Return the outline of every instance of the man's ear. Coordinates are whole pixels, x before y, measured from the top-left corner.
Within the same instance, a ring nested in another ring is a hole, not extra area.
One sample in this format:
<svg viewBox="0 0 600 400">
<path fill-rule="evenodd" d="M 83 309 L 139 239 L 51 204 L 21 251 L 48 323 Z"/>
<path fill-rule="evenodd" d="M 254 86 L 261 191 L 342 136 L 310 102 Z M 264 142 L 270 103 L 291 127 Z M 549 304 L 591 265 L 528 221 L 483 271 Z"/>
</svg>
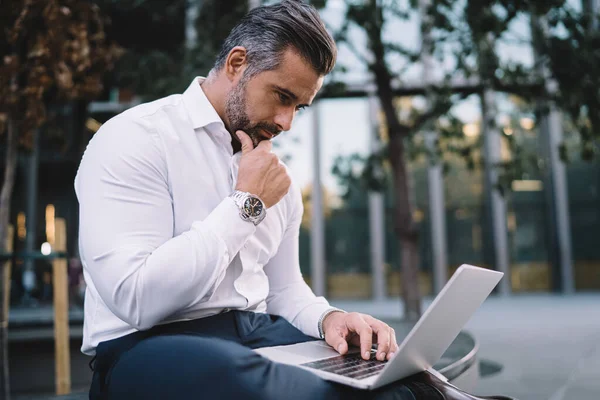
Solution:
<svg viewBox="0 0 600 400">
<path fill-rule="evenodd" d="M 247 52 L 245 48 L 241 46 L 235 46 L 229 53 L 225 63 L 224 70 L 226 75 L 231 82 L 239 80 L 242 76 L 247 66 Z"/>
</svg>

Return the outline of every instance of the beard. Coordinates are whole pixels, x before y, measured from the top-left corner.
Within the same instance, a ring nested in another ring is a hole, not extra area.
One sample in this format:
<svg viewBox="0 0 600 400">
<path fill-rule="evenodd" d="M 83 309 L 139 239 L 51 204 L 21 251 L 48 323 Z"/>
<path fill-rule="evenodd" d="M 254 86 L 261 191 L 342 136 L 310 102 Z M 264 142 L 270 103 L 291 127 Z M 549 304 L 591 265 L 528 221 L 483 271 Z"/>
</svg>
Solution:
<svg viewBox="0 0 600 400">
<path fill-rule="evenodd" d="M 230 132 L 233 137 L 238 137 L 234 135 L 237 130 L 243 130 L 251 139 L 255 148 L 262 140 L 268 140 L 262 132 L 263 130 L 275 136 L 281 132 L 276 125 L 264 122 L 252 124 L 248 116 L 247 110 L 246 93 L 246 80 L 243 78 L 238 84 L 229 94 L 226 101 L 225 112 L 230 125 Z"/>
</svg>

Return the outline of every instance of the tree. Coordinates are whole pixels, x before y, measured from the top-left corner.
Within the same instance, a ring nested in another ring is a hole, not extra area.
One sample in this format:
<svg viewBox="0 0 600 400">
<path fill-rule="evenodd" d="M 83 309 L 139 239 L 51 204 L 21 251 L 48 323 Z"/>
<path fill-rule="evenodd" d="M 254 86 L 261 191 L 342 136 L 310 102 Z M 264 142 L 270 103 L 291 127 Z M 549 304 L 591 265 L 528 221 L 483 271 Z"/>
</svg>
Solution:
<svg viewBox="0 0 600 400">
<path fill-rule="evenodd" d="M 419 233 L 413 218 L 407 161 L 425 154 L 444 163 L 445 155 L 459 155 L 471 169 L 481 168 L 485 161 L 478 152 L 480 142 L 468 141 L 463 132 L 463 123 L 455 118 L 449 110 L 466 95 L 475 94 L 481 96 L 484 107 L 493 100 L 493 91 L 511 93 L 524 99 L 540 119 L 548 110 L 544 99 L 552 101 L 569 114 L 580 135 L 582 156 L 589 159 L 598 154 L 599 121 L 596 114 L 589 112 L 598 108 L 600 95 L 597 89 L 600 77 L 597 69 L 599 40 L 597 15 L 576 12 L 563 0 L 542 2 L 530 0 L 469 0 L 465 2 L 446 0 L 412 0 L 406 4 L 393 0 L 346 1 L 344 21 L 335 33 L 338 44 L 347 48 L 365 65 L 375 86 L 383 117 L 383 128 L 387 143 L 384 149 L 361 160 L 364 166 L 359 178 L 367 188 L 379 190 L 386 185 L 383 169 L 389 164 L 395 200 L 394 213 L 395 230 L 402 255 L 400 264 L 403 276 L 402 289 L 406 319 L 415 320 L 421 313 L 417 281 Z M 424 81 L 427 107 L 414 111 L 407 120 L 400 118 L 399 103 L 393 85 L 404 81 L 404 71 L 427 56 L 435 57 L 440 61 L 450 58 L 456 61 L 453 75 L 478 79 L 457 89 L 449 86 L 449 75 L 444 76 L 435 85 Z M 503 63 L 498 56 L 496 42 L 508 35 L 511 23 L 521 15 L 533 20 L 546 17 L 549 27 L 538 40 L 539 60 L 549 67 L 548 75 L 557 82 L 558 90 L 550 92 L 544 83 L 549 77 L 540 74 L 540 65 L 528 66 L 516 63 Z M 385 35 L 386 26 L 394 21 L 405 20 L 420 15 L 423 42 L 418 50 L 404 48 Z M 504 133 L 502 138 L 512 150 L 513 159 L 490 166 L 498 170 L 497 186 L 505 192 L 510 186 L 510 182 L 527 168 L 528 162 L 514 137 Z M 333 171 L 344 182 L 354 182 L 356 168 L 343 161 Z M 428 145 L 418 133 L 434 129 L 438 136 L 433 146 Z M 357 31 L 366 39 L 366 50 L 355 47 Z M 488 128 L 494 128 L 495 109 L 488 111 Z M 401 57 L 406 63 L 400 68 L 396 67 Z M 324 6 L 327 1 L 314 1 L 314 5 Z M 567 148 L 563 145 L 563 159 L 567 158 Z M 340 85 L 332 84 L 332 90 L 340 90 Z"/>
<path fill-rule="evenodd" d="M 396 2 L 381 2 L 374 0 L 359 2 L 348 2 L 342 27 L 335 35 L 337 42 L 352 51 L 355 56 L 365 64 L 376 87 L 376 92 L 384 118 L 384 129 L 388 147 L 368 157 L 362 176 L 369 187 L 381 190 L 385 185 L 385 176 L 382 172 L 384 163 L 388 162 L 392 171 L 391 177 L 395 202 L 394 211 L 394 225 L 401 256 L 402 286 L 402 293 L 404 300 L 404 317 L 409 320 L 417 320 L 421 311 L 418 283 L 418 250 L 419 232 L 413 216 L 407 159 L 407 153 L 413 149 L 408 148 L 407 140 L 433 120 L 448 111 L 452 104 L 450 96 L 444 87 L 438 89 L 430 88 L 430 97 L 432 101 L 427 109 L 421 113 L 413 114 L 411 120 L 402 120 L 399 115 L 394 87 L 394 82 L 402 72 L 391 68 L 388 62 L 390 54 L 400 55 L 412 62 L 418 61 L 419 53 L 402 48 L 399 44 L 385 39 L 383 34 L 386 21 L 392 18 L 407 19 L 410 9 L 405 9 Z M 363 31 L 367 41 L 367 54 L 355 47 L 349 34 L 350 29 L 358 29 Z M 343 168 L 338 167 L 334 172 L 344 180 L 348 180 L 354 168 Z"/>
<path fill-rule="evenodd" d="M 556 81 L 558 87 L 551 97 L 568 116 L 579 136 L 579 143 L 570 149 L 565 144 L 561 144 L 561 157 L 566 161 L 570 160 L 570 152 L 579 152 L 582 159 L 590 162 L 597 161 L 600 156 L 600 115 L 596 112 L 600 107 L 600 72 L 597 67 L 600 62 L 600 31 L 598 23 L 600 10 L 592 7 L 593 1 L 583 0 L 583 9 L 580 13 L 567 5 L 550 9 L 546 14 L 543 10 L 533 9 L 537 16 L 546 16 L 548 23 L 549 32 L 537 32 L 539 51 L 547 59 L 551 75 Z"/>
<path fill-rule="evenodd" d="M 151 100 L 183 91 L 189 84 L 192 78 L 197 75 L 206 75 L 213 65 L 221 45 L 235 24 L 244 16 L 248 9 L 247 0 L 176 0 L 166 3 L 149 0 L 95 0 L 111 17 L 113 22 L 108 32 L 109 36 L 123 47 L 125 52 L 116 67 L 110 82 L 116 87 L 129 90 L 144 100 Z M 132 35 L 130 27 L 132 21 L 136 21 L 136 34 Z"/>
<path fill-rule="evenodd" d="M 19 147 L 30 148 L 33 138 L 43 127 L 49 107 L 54 104 L 79 99 L 92 99 L 103 90 L 102 80 L 106 71 L 112 68 L 120 53 L 119 48 L 106 40 L 104 28 L 107 22 L 97 6 L 89 2 L 73 0 L 18 0 L 0 3 L 0 22 L 5 29 L 0 44 L 0 52 L 4 56 L 0 68 L 0 131 L 6 135 L 6 154 L 4 170 L 4 179 L 0 196 L 0 244 L 3 254 L 7 253 L 5 246 L 10 214 L 11 199 L 14 185 L 16 164 Z M 7 316 L 3 311 L 0 318 L 0 398 L 9 398 L 7 350 Z M 0 275 L 0 301 L 4 301 L 4 289 L 7 285 L 3 271 Z M 7 305 L 2 304 L 2 310 L 8 310 Z"/>
</svg>

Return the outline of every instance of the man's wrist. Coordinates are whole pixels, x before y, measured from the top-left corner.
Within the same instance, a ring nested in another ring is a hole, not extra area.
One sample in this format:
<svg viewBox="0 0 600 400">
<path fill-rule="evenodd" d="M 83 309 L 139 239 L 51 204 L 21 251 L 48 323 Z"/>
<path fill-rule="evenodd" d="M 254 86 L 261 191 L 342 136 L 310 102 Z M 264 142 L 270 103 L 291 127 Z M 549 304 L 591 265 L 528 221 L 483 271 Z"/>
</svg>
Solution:
<svg viewBox="0 0 600 400">
<path fill-rule="evenodd" d="M 346 312 L 340 309 L 332 307 L 328 309 L 323 313 L 319 319 L 318 324 L 318 330 L 320 339 L 325 339 L 325 332 L 324 325 L 325 321 L 331 314 L 336 313 L 346 313 Z"/>
<path fill-rule="evenodd" d="M 239 214 L 242 220 L 252 222 L 254 225 L 258 225 L 266 216 L 266 208 L 265 204 L 261 198 L 254 194 L 236 189 L 230 195 L 239 210 Z"/>
</svg>

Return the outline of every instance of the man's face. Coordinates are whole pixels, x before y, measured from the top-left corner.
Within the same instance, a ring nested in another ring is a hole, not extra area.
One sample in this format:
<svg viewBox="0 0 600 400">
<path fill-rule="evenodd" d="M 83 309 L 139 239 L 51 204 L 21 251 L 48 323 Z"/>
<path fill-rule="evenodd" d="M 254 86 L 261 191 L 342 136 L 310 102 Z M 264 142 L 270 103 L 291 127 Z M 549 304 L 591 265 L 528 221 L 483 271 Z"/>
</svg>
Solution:
<svg viewBox="0 0 600 400">
<path fill-rule="evenodd" d="M 248 134 L 256 147 L 261 140 L 270 140 L 281 132 L 289 130 L 297 112 L 311 103 L 323 83 L 323 79 L 296 52 L 290 49 L 284 52 L 280 65 L 276 70 L 262 72 L 249 79 L 242 77 L 237 84 L 230 92 L 227 99 L 225 110 L 231 132 L 242 130 Z M 236 141 L 236 136 L 232 135 Z"/>
</svg>

